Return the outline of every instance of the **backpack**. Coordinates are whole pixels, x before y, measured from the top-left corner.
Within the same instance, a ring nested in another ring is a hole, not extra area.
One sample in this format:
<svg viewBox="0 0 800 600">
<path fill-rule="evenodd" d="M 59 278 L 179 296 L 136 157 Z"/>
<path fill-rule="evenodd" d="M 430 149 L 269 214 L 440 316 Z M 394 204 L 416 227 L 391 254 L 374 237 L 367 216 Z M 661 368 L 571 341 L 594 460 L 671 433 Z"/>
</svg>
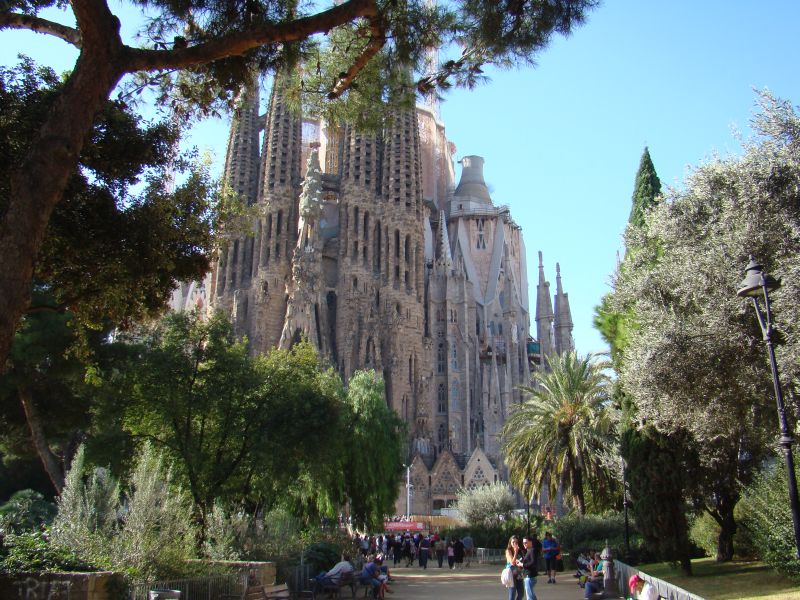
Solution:
<svg viewBox="0 0 800 600">
<path fill-rule="evenodd" d="M 501 573 L 500 580 L 504 587 L 509 588 L 514 587 L 514 576 L 511 567 L 505 567 Z"/>
</svg>

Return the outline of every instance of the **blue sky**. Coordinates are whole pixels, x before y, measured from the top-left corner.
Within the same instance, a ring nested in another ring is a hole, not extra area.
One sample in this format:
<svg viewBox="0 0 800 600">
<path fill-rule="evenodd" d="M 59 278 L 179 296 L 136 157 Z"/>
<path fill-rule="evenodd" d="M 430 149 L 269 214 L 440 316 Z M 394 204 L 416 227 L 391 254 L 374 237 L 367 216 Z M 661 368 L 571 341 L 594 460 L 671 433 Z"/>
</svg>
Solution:
<svg viewBox="0 0 800 600">
<path fill-rule="evenodd" d="M 555 289 L 555 261 L 561 264 L 562 280 L 572 307 L 576 345 L 580 352 L 604 350 L 604 344 L 592 326 L 593 308 L 607 289 L 629 212 L 635 174 L 644 145 L 648 146 L 662 184 L 680 187 L 688 168 L 716 154 L 739 153 L 738 131 L 746 136 L 755 101 L 754 89 L 766 88 L 797 105 L 800 101 L 800 45 L 795 28 L 800 21 L 800 2 L 789 0 L 660 0 L 606 0 L 570 38 L 555 38 L 551 47 L 538 58 L 538 67 L 491 73 L 492 82 L 473 91 L 458 90 L 448 94 L 440 110 L 449 136 L 458 148 L 456 159 L 473 153 L 485 157 L 485 173 L 495 204 L 508 204 L 516 222 L 522 227 L 527 248 L 531 298 L 535 298 L 538 249 L 543 252 L 546 272 Z M 10 65 L 19 51 L 59 70 L 69 68 L 76 57 L 65 43 L 32 33 L 2 31 L 0 64 Z M 214 152 L 218 163 L 223 160 L 227 135 L 227 122 L 210 122 L 196 129 L 191 141 Z"/>
</svg>

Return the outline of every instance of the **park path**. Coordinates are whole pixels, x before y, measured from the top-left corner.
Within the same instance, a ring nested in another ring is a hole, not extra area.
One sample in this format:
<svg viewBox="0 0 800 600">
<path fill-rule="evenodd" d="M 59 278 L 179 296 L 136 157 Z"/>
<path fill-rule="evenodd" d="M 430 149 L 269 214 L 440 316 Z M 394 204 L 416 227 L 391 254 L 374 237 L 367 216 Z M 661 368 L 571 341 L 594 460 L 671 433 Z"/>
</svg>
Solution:
<svg viewBox="0 0 800 600">
<path fill-rule="evenodd" d="M 433 566 L 425 570 L 416 566 L 409 568 L 400 567 L 394 568 L 389 561 L 391 575 L 395 581 L 392 585 L 393 594 L 386 594 L 386 600 L 507 600 L 509 594 L 500 582 L 501 565 L 478 565 L 474 563 L 469 567 L 456 570 L 448 569 L 445 562 L 445 568 L 439 569 L 434 559 Z M 546 577 L 539 576 L 535 591 L 538 600 L 583 600 L 583 591 L 570 573 L 560 573 L 555 585 L 546 583 Z"/>
</svg>

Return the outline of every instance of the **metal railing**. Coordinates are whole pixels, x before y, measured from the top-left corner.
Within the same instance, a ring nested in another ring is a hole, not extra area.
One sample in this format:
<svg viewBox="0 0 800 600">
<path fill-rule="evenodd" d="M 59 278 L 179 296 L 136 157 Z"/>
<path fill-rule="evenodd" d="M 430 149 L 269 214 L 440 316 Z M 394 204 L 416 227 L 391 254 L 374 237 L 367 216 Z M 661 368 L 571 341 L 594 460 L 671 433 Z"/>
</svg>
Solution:
<svg viewBox="0 0 800 600">
<path fill-rule="evenodd" d="M 225 596 L 243 596 L 247 574 L 233 574 L 183 579 L 166 580 L 151 582 L 140 582 L 132 585 L 131 600 L 148 600 L 149 591 L 162 590 L 176 590 L 181 592 L 181 598 L 189 600 L 219 600 Z"/>
<path fill-rule="evenodd" d="M 483 548 L 475 548 L 475 558 L 479 564 L 498 564 L 505 563 L 505 549 Z"/>
<path fill-rule="evenodd" d="M 637 574 L 643 579 L 649 582 L 656 590 L 660 597 L 669 600 L 705 600 L 704 598 L 665 581 L 651 576 L 634 567 L 628 565 L 617 560 L 614 560 L 614 567 L 619 589 L 625 597 L 629 597 L 630 593 L 628 586 L 628 581 L 631 575 Z"/>
</svg>

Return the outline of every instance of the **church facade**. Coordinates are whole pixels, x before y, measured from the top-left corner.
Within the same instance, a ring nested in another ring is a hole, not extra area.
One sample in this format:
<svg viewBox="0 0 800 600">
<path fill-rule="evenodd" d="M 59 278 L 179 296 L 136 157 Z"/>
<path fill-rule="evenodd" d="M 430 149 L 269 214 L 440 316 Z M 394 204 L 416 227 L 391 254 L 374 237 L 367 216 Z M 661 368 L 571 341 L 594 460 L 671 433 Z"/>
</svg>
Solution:
<svg viewBox="0 0 800 600">
<path fill-rule="evenodd" d="M 507 205 L 495 205 L 483 178 L 483 158 L 473 155 L 462 157 L 460 178 L 456 184 L 453 144 L 449 142 L 434 106 L 396 113 L 381 135 L 364 135 L 350 129 L 303 119 L 286 109 L 279 81 L 274 87 L 263 115 L 257 90 L 249 95 L 231 126 L 224 172 L 228 184 L 257 209 L 247 234 L 231 235 L 205 285 L 182 286 L 176 294 L 175 306 L 200 303 L 229 312 L 238 335 L 247 335 L 254 353 L 291 345 L 301 338 L 309 339 L 346 380 L 358 369 L 375 369 L 384 378 L 386 402 L 406 421 L 411 436 L 408 478 L 398 490 L 397 514 L 430 514 L 453 503 L 459 489 L 506 479 L 497 435 L 511 406 L 522 399 L 516 386 L 529 384 L 532 370 L 542 367 L 543 357 L 574 349 L 569 303 L 558 272 L 555 297 L 551 293 L 540 252 L 535 314 L 530 313 L 525 243 Z"/>
</svg>

